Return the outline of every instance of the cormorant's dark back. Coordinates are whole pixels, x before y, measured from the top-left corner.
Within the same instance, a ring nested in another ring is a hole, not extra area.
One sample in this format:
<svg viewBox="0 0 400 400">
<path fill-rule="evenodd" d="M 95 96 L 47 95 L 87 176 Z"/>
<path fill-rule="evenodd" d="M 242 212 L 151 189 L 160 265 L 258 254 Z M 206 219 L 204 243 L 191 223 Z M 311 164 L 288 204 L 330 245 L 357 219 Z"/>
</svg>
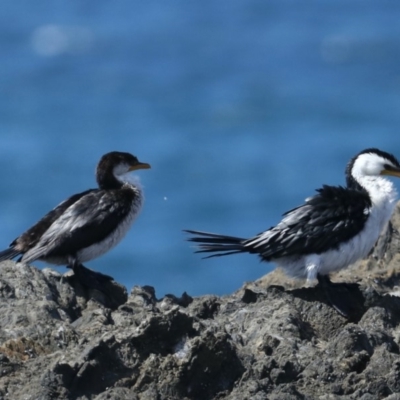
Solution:
<svg viewBox="0 0 400 400">
<path fill-rule="evenodd" d="M 28 263 L 38 259 L 55 265 L 66 265 L 76 270 L 85 262 L 96 258 L 105 253 L 117 244 L 127 232 L 141 208 L 143 200 L 142 191 L 139 184 L 130 179 L 129 173 L 134 170 L 151 168 L 149 164 L 140 162 L 136 157 L 128 153 L 115 151 L 105 154 L 99 161 L 96 171 L 96 178 L 99 189 L 91 189 L 74 195 L 58 205 L 33 226 L 13 241 L 8 249 L 0 252 L 0 261 L 21 255 L 20 261 Z"/>
</svg>

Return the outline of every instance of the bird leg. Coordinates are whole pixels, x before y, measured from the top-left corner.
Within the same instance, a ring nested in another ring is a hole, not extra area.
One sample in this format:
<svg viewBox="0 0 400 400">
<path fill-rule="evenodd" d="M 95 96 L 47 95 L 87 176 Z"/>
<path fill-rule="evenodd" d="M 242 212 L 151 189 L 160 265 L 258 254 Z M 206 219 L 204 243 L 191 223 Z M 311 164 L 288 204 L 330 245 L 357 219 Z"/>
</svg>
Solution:
<svg viewBox="0 0 400 400">
<path fill-rule="evenodd" d="M 104 289 L 104 285 L 113 280 L 111 276 L 100 273 L 87 268 L 75 259 L 66 266 L 74 271 L 74 274 L 80 283 L 84 286 L 90 289 L 95 289 L 101 291 Z"/>
<path fill-rule="evenodd" d="M 339 314 L 348 319 L 351 319 L 354 315 L 356 311 L 353 298 L 351 293 L 346 285 L 338 283 L 332 283 L 328 275 L 317 274 L 318 285 L 322 288 L 327 299 L 330 304 Z"/>
</svg>

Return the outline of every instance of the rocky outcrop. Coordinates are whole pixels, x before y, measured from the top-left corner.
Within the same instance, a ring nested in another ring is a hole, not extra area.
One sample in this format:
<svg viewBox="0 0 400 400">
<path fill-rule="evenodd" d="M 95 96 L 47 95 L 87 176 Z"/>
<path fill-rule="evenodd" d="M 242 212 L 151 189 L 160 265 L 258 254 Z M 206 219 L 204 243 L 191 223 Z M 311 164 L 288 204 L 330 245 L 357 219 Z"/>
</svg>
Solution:
<svg viewBox="0 0 400 400">
<path fill-rule="evenodd" d="M 97 399 L 135 400 L 190 399 L 196 400 L 217 399 L 364 399 L 399 399 L 400 390 L 400 299 L 397 295 L 399 278 L 400 209 L 397 209 L 390 228 L 381 238 L 370 258 L 341 273 L 334 279 L 354 283 L 343 287 L 351 296 L 355 312 L 351 322 L 331 309 L 320 287 L 304 287 L 275 272 L 253 283 L 249 283 L 231 295 L 222 297 L 214 296 L 191 297 L 185 293 L 179 297 L 171 295 L 158 299 L 152 287 L 134 287 L 128 295 L 124 287 L 114 282 L 105 283 L 104 291 L 86 290 L 71 274 L 61 275 L 50 269 L 40 271 L 31 266 L 9 261 L 0 264 L 0 399 Z"/>
</svg>

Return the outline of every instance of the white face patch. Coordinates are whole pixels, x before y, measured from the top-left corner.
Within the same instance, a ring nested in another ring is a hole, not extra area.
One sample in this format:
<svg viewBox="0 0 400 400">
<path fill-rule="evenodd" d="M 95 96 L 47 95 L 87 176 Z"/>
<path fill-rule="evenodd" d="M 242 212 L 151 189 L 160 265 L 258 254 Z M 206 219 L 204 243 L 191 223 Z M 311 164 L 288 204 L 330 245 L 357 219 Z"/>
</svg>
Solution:
<svg viewBox="0 0 400 400">
<path fill-rule="evenodd" d="M 368 153 L 366 154 L 361 154 L 357 159 L 353 166 L 353 175 L 379 175 L 383 169 L 383 158 L 375 154 Z"/>
<path fill-rule="evenodd" d="M 113 173 L 116 179 L 122 183 L 126 183 L 141 187 L 140 186 L 140 180 L 137 176 L 133 175 L 132 171 L 129 170 L 131 166 L 127 164 L 123 163 L 121 163 L 114 167 Z"/>
<path fill-rule="evenodd" d="M 118 164 L 114 167 L 113 172 L 114 176 L 118 178 L 123 175 L 131 171 L 129 171 L 130 166 L 128 164 L 124 163 L 119 163 L 121 164 Z"/>
<path fill-rule="evenodd" d="M 359 155 L 352 168 L 352 172 L 354 176 L 379 176 L 384 169 L 384 164 L 392 164 L 388 160 L 376 154 L 372 153 L 367 153 Z"/>
</svg>

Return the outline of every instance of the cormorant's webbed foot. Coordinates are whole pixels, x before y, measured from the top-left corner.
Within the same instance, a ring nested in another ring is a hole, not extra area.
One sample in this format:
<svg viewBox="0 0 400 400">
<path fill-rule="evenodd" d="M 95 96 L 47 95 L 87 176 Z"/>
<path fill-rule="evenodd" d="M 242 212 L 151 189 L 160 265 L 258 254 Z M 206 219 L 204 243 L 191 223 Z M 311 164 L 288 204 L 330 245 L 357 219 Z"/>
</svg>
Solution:
<svg viewBox="0 0 400 400">
<path fill-rule="evenodd" d="M 317 278 L 319 285 L 323 290 L 326 297 L 331 306 L 341 315 L 348 319 L 352 319 L 356 316 L 357 308 L 357 301 L 352 294 L 349 289 L 349 285 L 344 284 L 340 283 L 332 283 L 328 275 L 322 275 L 318 274 Z"/>
<path fill-rule="evenodd" d="M 104 286 L 114 279 L 111 276 L 100 273 L 87 268 L 83 265 L 79 263 L 73 263 L 72 265 L 68 265 L 68 268 L 71 268 L 74 272 L 74 274 L 80 283 L 84 286 L 90 289 L 95 289 L 100 291 L 104 291 Z"/>
</svg>

